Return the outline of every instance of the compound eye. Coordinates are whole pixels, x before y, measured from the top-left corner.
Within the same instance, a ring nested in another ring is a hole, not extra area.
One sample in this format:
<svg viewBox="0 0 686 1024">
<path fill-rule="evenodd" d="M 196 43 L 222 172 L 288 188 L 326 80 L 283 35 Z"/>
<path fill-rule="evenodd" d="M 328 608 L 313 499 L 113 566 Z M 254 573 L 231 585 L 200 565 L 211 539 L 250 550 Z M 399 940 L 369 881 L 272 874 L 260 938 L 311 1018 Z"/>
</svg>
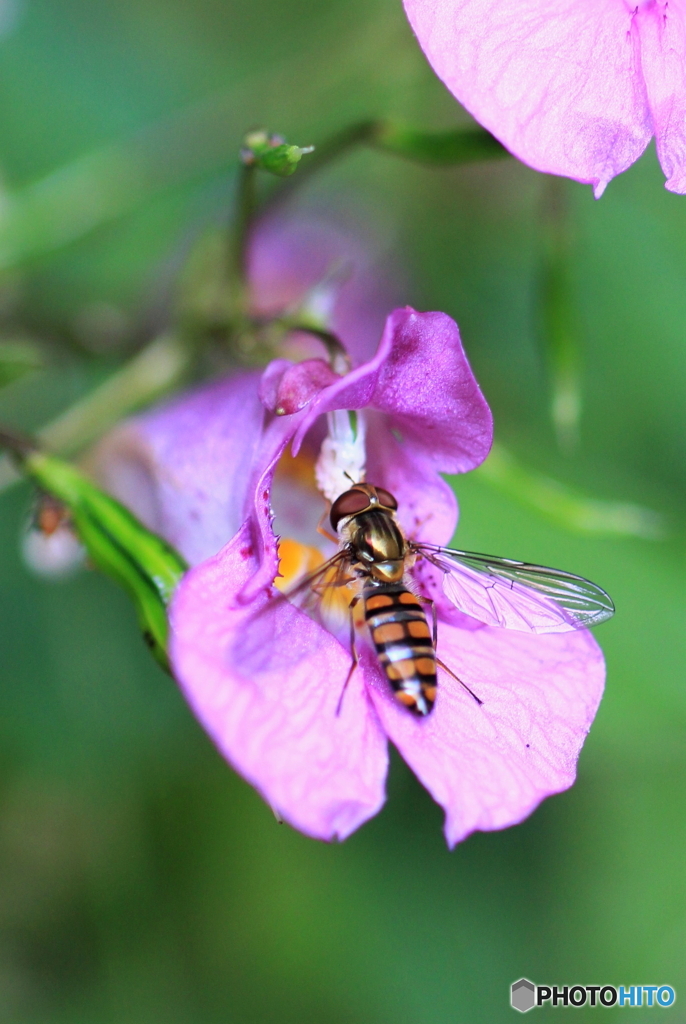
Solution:
<svg viewBox="0 0 686 1024">
<path fill-rule="evenodd" d="M 333 529 L 336 530 L 340 520 L 348 516 L 361 512 L 370 506 L 370 500 L 368 494 L 360 489 L 353 488 L 340 495 L 333 504 L 330 514 L 330 521 Z"/>
<path fill-rule="evenodd" d="M 398 506 L 397 500 L 395 498 L 391 493 L 382 488 L 376 487 L 376 491 L 380 504 L 384 507 L 393 510 L 397 510 Z"/>
</svg>

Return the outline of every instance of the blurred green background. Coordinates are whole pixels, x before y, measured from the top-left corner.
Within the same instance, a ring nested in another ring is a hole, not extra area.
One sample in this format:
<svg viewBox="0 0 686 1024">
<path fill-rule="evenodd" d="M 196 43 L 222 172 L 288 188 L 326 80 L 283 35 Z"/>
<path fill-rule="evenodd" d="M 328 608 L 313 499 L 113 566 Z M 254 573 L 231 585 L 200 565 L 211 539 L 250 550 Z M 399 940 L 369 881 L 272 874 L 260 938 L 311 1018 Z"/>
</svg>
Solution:
<svg viewBox="0 0 686 1024">
<path fill-rule="evenodd" d="M 519 828 L 472 837 L 450 854 L 444 846 L 439 810 L 396 757 L 385 811 L 340 847 L 319 844 L 275 823 L 268 806 L 219 759 L 171 682 L 148 657 L 125 596 L 93 572 L 53 584 L 30 576 L 18 553 L 18 534 L 32 499 L 24 484 L 0 496 L 0 620 L 2 631 L 0 749 L 0 1020 L 30 1024 L 217 1024 L 270 1021 L 321 1024 L 439 1024 L 512 1020 L 508 985 L 523 974 L 540 983 L 673 984 L 681 995 L 673 1009 L 641 1010 L 641 1020 L 685 1020 L 686 846 L 683 531 L 686 504 L 686 199 L 665 192 L 652 150 L 596 203 L 587 187 L 562 182 L 569 245 L 564 271 L 579 351 L 583 412 L 576 449 L 560 449 L 549 416 L 551 340 L 541 301 L 549 180 L 509 161 L 436 171 L 360 150 L 311 183 L 318 197 L 346 195 L 375 212 L 408 270 L 407 301 L 420 309 L 443 309 L 458 319 L 469 356 L 495 413 L 497 439 L 525 465 L 593 498 L 641 503 L 667 516 L 668 537 L 658 540 L 574 532 L 476 474 L 454 481 L 462 505 L 459 545 L 564 567 L 596 579 L 614 595 L 618 615 L 598 633 L 608 659 L 608 690 L 582 755 L 577 786 L 546 803 Z M 421 128 L 469 122 L 432 74 L 407 28 L 399 0 L 99 0 L 2 0 L 0 7 L 0 327 L 5 337 L 32 335 L 46 346 L 50 366 L 0 390 L 0 421 L 31 429 L 44 424 L 102 378 L 163 314 L 173 276 L 197 225 L 226 214 L 234 156 L 245 129 L 264 124 L 303 146 L 362 116 L 391 116 Z M 620 1018 L 615 1010 L 538 1010 L 537 1017 Z"/>
</svg>

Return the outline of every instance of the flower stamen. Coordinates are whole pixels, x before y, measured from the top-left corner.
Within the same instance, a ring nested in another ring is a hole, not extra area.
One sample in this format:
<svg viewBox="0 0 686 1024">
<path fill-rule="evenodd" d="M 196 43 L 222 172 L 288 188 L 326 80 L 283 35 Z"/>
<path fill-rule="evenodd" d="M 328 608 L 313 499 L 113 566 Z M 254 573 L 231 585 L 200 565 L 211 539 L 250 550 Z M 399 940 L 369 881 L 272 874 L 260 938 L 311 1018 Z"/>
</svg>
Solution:
<svg viewBox="0 0 686 1024">
<path fill-rule="evenodd" d="M 321 493 L 331 502 L 350 487 L 351 483 L 364 481 L 366 465 L 366 426 L 363 413 L 351 410 L 338 410 L 327 414 L 328 434 L 323 441 L 315 469 L 317 486 Z"/>
</svg>

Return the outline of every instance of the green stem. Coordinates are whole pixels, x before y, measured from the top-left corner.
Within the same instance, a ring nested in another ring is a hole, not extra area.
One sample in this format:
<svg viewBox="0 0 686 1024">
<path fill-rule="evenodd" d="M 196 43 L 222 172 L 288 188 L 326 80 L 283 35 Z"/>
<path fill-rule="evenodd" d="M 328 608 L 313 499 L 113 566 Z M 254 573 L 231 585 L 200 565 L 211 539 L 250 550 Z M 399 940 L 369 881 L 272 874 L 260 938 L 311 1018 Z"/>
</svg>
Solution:
<svg viewBox="0 0 686 1024">
<path fill-rule="evenodd" d="M 510 155 L 498 140 L 484 129 L 478 127 L 429 132 L 404 127 L 388 122 L 380 122 L 371 143 L 375 148 L 390 154 L 434 166 L 454 166 L 476 161 L 506 157 Z"/>
<path fill-rule="evenodd" d="M 539 302 L 542 336 L 550 383 L 550 415 L 560 450 L 571 453 L 578 447 L 582 406 L 581 360 L 578 320 L 575 307 L 571 274 L 572 237 L 567 184 L 563 179 L 552 177 L 544 183 L 542 229 L 543 248 L 539 279 Z"/>
<path fill-rule="evenodd" d="M 189 367 L 192 354 L 180 338 L 173 334 L 166 334 L 158 337 L 100 385 L 54 420 L 37 432 L 36 436 L 41 445 L 55 454 L 70 455 L 85 447 L 104 433 L 124 416 L 151 403 L 170 391 L 183 377 Z M 10 460 L 0 456 L 0 492 L 20 478 Z"/>
<path fill-rule="evenodd" d="M 23 451 L 23 442 L 6 433 L 0 439 L 8 443 L 23 473 L 43 491 L 53 496 L 69 510 L 72 525 L 93 564 L 125 589 L 135 605 L 143 635 L 157 661 L 166 671 L 171 671 L 167 651 L 168 630 L 167 607 L 175 589 L 187 568 L 185 561 L 164 539 L 148 530 L 129 510 L 96 486 L 76 467 L 69 463 L 36 449 Z"/>
<path fill-rule="evenodd" d="M 247 298 L 247 250 L 249 235 L 257 212 L 256 165 L 249 165 L 241 161 L 237 173 L 236 194 L 234 208 L 234 215 L 229 237 L 229 264 L 228 269 L 231 286 L 234 291 L 234 308 L 244 315 Z"/>
<path fill-rule="evenodd" d="M 300 332 L 312 335 L 321 341 L 327 352 L 330 364 L 334 371 L 340 373 L 346 373 L 350 371 L 352 366 L 349 354 L 340 339 L 332 332 L 314 325 L 301 322 L 296 319 L 279 318 L 270 322 L 276 326 L 282 327 L 285 333 Z"/>
<path fill-rule="evenodd" d="M 165 334 L 154 340 L 104 382 L 37 433 L 38 440 L 49 450 L 62 455 L 69 455 L 84 447 L 114 425 L 122 416 L 150 403 L 165 394 L 180 381 L 190 362 L 189 350 L 175 334 Z"/>
<path fill-rule="evenodd" d="M 479 127 L 442 131 L 423 131 L 407 128 L 388 121 L 371 119 L 355 123 L 334 134 L 315 148 L 314 152 L 296 174 L 273 190 L 260 205 L 260 215 L 284 202 L 312 176 L 360 145 L 367 145 L 382 152 L 434 166 L 450 166 L 481 160 L 506 157 L 509 153 L 490 133 Z"/>
</svg>

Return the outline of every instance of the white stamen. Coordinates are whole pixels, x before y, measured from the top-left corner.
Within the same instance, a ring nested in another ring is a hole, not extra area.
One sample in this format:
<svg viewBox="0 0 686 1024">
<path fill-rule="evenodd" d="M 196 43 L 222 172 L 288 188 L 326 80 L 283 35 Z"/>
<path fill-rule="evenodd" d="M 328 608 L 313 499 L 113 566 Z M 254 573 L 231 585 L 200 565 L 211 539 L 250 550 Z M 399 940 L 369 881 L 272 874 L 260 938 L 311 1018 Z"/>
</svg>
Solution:
<svg viewBox="0 0 686 1024">
<path fill-rule="evenodd" d="M 338 410 L 327 414 L 328 428 L 328 435 L 322 444 L 320 454 L 315 468 L 316 482 L 321 493 L 331 502 L 355 483 L 363 481 L 365 477 L 366 456 L 365 441 L 365 422 L 363 413 L 344 410 Z"/>
</svg>

